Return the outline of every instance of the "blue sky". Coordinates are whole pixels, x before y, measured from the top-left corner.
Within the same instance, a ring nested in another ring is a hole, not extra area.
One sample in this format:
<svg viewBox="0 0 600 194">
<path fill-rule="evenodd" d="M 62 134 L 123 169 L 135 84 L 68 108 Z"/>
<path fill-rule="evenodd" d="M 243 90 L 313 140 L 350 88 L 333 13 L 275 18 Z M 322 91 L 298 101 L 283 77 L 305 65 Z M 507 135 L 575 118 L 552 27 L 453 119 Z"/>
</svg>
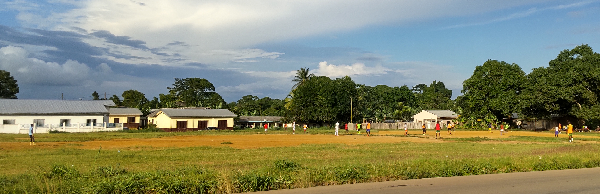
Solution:
<svg viewBox="0 0 600 194">
<path fill-rule="evenodd" d="M 60 99 L 62 94 L 65 99 L 91 99 L 91 92 L 121 95 L 124 90 L 134 89 L 144 93 L 149 100 L 161 93 L 168 93 L 167 87 L 174 83 L 174 78 L 198 77 L 208 79 L 227 102 L 236 101 L 245 95 L 283 99 L 289 92 L 296 69 L 307 67 L 313 73 L 334 78 L 348 75 L 357 83 L 368 85 L 413 86 L 420 83 L 429 84 L 435 80 L 444 82 L 447 88 L 452 89 L 454 97 L 460 95 L 463 81 L 472 75 L 474 68 L 489 59 L 517 63 L 527 74 L 533 68 L 545 66 L 562 51 L 583 44 L 588 44 L 598 52 L 600 42 L 600 0 L 567 1 L 549 0 L 492 0 L 486 1 L 456 0 L 407 0 L 385 1 L 347 0 L 287 0 L 194 1 L 124 0 L 51 0 L 43 1 L 21 0 L 0 0 L 0 69 L 11 72 L 20 86 L 19 99 Z"/>
</svg>

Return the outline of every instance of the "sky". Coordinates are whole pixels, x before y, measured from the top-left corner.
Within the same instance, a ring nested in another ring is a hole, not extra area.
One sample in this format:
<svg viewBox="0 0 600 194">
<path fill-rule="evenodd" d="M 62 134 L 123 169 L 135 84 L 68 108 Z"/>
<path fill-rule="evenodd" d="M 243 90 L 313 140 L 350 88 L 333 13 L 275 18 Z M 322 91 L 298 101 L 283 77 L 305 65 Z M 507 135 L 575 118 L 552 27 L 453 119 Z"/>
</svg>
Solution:
<svg viewBox="0 0 600 194">
<path fill-rule="evenodd" d="M 418 84 L 431 84 L 434 80 L 443 82 L 453 93 L 453 98 L 461 94 L 462 82 L 473 74 L 474 69 L 489 59 L 518 64 L 528 74 L 533 68 L 544 67 L 562 51 L 585 43 L 600 52 L 600 0 L 488 0 L 484 1 L 462 0 L 361 0 L 181 0 L 175 1 L 151 0 L 0 0 L 0 70 L 8 71 L 17 81 L 20 91 L 16 96 L 20 99 L 49 99 L 90 100 L 94 90 L 102 96 L 120 95 L 127 90 L 136 90 L 145 94 L 148 99 L 167 93 L 176 78 L 204 78 L 211 82 L 226 102 L 236 101 L 246 95 L 283 99 L 288 95 L 293 85 L 292 79 L 298 69 L 307 68 L 316 75 L 334 78 L 349 76 L 357 83 L 370 86 L 383 85 L 393 87 L 406 85 L 410 88 Z"/>
</svg>

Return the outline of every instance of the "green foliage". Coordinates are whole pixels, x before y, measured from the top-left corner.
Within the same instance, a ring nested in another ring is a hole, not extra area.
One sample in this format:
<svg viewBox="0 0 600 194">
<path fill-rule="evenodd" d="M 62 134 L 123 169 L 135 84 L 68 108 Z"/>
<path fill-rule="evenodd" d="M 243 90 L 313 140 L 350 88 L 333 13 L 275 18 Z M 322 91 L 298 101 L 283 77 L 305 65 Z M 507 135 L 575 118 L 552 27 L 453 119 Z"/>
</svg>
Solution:
<svg viewBox="0 0 600 194">
<path fill-rule="evenodd" d="M 237 115 L 242 116 L 284 116 L 285 112 L 285 104 L 283 100 L 276 99 L 272 99 L 268 97 L 263 97 L 265 98 L 260 99 L 256 96 L 248 95 L 243 97 L 239 100 L 237 102 L 233 102 L 228 105 L 230 110 Z"/>
<path fill-rule="evenodd" d="M 166 101 L 166 105 L 171 106 L 180 106 L 170 101 L 173 97 L 179 102 L 183 103 L 189 107 L 200 107 L 221 108 L 226 105 L 226 104 L 222 98 L 219 94 L 215 92 L 215 88 L 213 84 L 207 80 L 202 78 L 175 78 L 175 82 L 172 87 L 167 87 L 170 96 L 167 95 L 161 96 L 161 102 L 163 96 L 164 96 Z"/>
<path fill-rule="evenodd" d="M 452 94 L 452 90 L 446 88 L 444 83 L 440 81 L 434 81 L 428 86 L 424 84 L 419 84 L 413 87 L 412 91 L 413 91 L 417 99 L 417 103 L 419 110 L 448 110 L 453 109 L 454 105 L 453 101 L 451 100 Z"/>
<path fill-rule="evenodd" d="M 417 99 L 410 89 L 406 86 L 398 87 L 389 87 L 385 85 L 379 85 L 374 87 L 359 85 L 358 90 L 358 98 L 355 102 L 357 112 L 355 121 L 365 118 L 369 120 L 377 120 L 381 121 L 390 119 L 409 120 L 416 112 L 415 108 L 417 105 Z"/>
<path fill-rule="evenodd" d="M 149 101 L 147 99 L 144 94 L 136 90 L 127 90 L 122 93 L 123 100 L 120 105 L 127 107 L 140 109 L 146 116 L 149 112 L 149 108 L 147 105 Z"/>
<path fill-rule="evenodd" d="M 521 111 L 520 95 L 525 86 L 525 74 L 517 64 L 510 64 L 503 61 L 488 60 L 481 66 L 477 66 L 472 76 L 463 82 L 463 96 L 457 98 L 457 102 L 462 109 L 461 117 L 471 117 L 479 119 L 484 119 L 489 123 L 494 123 L 514 113 Z"/>
<path fill-rule="evenodd" d="M 17 98 L 16 94 L 19 93 L 19 88 L 17 82 L 17 80 L 13 79 L 15 78 L 9 74 L 11 73 L 3 70 L 0 70 L 0 100 L 1 98 L 10 99 L 17 99 Z"/>
<path fill-rule="evenodd" d="M 292 91 L 293 97 L 288 106 L 289 111 L 287 116 L 288 120 L 297 121 L 303 121 L 321 123 L 331 123 L 337 121 L 348 121 L 350 118 L 350 98 L 356 95 L 356 86 L 350 77 L 337 78 L 334 80 L 324 76 L 319 76 L 317 77 L 313 77 L 305 81 Z"/>
<path fill-rule="evenodd" d="M 600 119 L 600 103 L 599 99 L 600 89 L 600 54 L 593 52 L 592 48 L 587 45 L 580 45 L 571 50 L 565 50 L 560 53 L 557 58 L 549 62 L 549 67 L 545 67 L 535 68 L 527 77 L 527 88 L 524 92 L 524 105 L 523 112 L 534 117 L 543 118 L 549 118 L 553 114 L 569 118 L 577 118 L 580 120 L 589 120 Z M 581 125 L 582 123 L 575 123 Z"/>
<path fill-rule="evenodd" d="M 99 95 L 95 90 L 92 94 L 93 100 L 100 100 L 100 96 Z"/>
</svg>

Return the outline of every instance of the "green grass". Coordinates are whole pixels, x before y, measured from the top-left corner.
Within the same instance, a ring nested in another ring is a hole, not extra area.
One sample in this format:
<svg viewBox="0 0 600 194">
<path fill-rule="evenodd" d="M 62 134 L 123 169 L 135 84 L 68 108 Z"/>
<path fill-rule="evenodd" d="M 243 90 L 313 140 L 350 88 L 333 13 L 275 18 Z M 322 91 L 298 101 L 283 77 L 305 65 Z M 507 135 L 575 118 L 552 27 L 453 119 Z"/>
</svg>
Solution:
<svg viewBox="0 0 600 194">
<path fill-rule="evenodd" d="M 153 148 L 148 147 L 119 149 L 105 149 L 87 150 L 70 147 L 49 149 L 43 148 L 10 150 L 0 149 L 0 193 L 211 193 L 222 193 L 256 191 L 289 188 L 299 188 L 326 185 L 405 179 L 530 171 L 594 167 L 600 167 L 600 144 L 564 143 L 564 138 L 526 137 L 512 137 L 502 141 L 515 141 L 524 143 L 480 143 L 492 141 L 486 138 L 467 138 L 445 139 L 443 143 L 419 143 L 407 142 L 353 145 L 337 144 L 303 145 L 292 147 L 275 147 L 251 149 L 238 149 L 226 147 Z M 216 131 L 173 133 L 156 132 L 140 133 L 121 132 L 78 134 L 46 134 L 48 139 L 74 139 L 78 140 L 128 138 L 146 138 L 183 135 L 251 134 L 256 131 L 249 130 L 244 132 Z M 18 136 L 1 134 L 0 139 L 13 139 Z M 326 129 L 312 131 L 328 133 Z"/>
</svg>

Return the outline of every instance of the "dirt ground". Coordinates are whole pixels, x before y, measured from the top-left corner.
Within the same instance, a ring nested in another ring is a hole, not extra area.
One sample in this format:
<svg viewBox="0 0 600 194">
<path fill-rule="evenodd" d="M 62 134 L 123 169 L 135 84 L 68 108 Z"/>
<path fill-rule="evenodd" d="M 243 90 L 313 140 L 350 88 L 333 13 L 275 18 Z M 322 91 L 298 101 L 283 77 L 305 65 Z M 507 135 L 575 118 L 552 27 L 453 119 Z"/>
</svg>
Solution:
<svg viewBox="0 0 600 194">
<path fill-rule="evenodd" d="M 369 137 L 363 134 L 359 135 L 344 135 L 345 132 L 341 132 L 340 136 L 326 135 L 288 134 L 269 134 L 239 135 L 209 135 L 187 136 L 178 136 L 158 138 L 142 139 L 119 139 L 107 141 L 65 142 L 38 142 L 36 148 L 51 148 L 71 147 L 83 149 L 118 149 L 137 149 L 158 148 L 212 146 L 216 147 L 225 146 L 242 149 L 251 149 L 265 147 L 277 147 L 296 146 L 304 144 L 326 144 L 330 143 L 351 145 L 377 143 L 411 142 L 426 143 L 443 143 L 444 141 L 435 138 L 435 130 L 428 130 L 426 135 L 422 137 L 422 131 L 410 130 L 409 137 L 404 137 L 404 131 L 380 131 Z M 528 136 L 553 137 L 554 133 L 542 132 L 517 131 L 507 132 L 501 136 L 499 131 L 493 131 L 492 133 L 485 131 L 455 131 L 451 136 L 446 131 L 442 131 L 442 138 L 470 138 L 468 137 L 506 138 L 512 136 Z M 28 142 L 0 142 L 0 148 L 9 150 L 14 149 L 30 149 L 34 146 L 27 146 Z M 561 133 L 558 138 L 567 138 L 567 134 Z M 577 138 L 576 133 L 573 137 Z"/>
</svg>

